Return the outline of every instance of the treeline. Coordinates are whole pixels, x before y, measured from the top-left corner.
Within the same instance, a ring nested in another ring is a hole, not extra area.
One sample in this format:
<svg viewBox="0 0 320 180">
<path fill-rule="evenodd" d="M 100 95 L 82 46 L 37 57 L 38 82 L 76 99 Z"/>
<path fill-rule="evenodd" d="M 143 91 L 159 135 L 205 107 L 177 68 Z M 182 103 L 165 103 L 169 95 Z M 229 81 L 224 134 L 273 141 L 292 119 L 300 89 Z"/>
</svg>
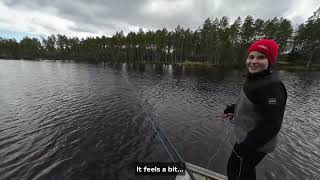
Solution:
<svg viewBox="0 0 320 180">
<path fill-rule="evenodd" d="M 280 46 L 280 59 L 296 63 L 320 62 L 320 7 L 307 21 L 294 30 L 292 24 L 288 19 L 276 17 L 268 20 L 256 19 L 248 15 L 243 21 L 239 16 L 234 22 L 230 23 L 229 18 L 225 16 L 220 19 L 206 19 L 202 26 L 195 30 L 186 29 L 178 25 L 174 31 L 169 31 L 165 28 L 161 30 L 144 32 L 141 28 L 138 32 L 131 32 L 126 35 L 122 32 L 118 32 L 111 37 L 90 37 L 83 39 L 58 34 L 49 36 L 40 40 L 39 39 L 26 37 L 19 42 L 14 39 L 6 39 L 0 38 L 0 58 L 13 59 L 47 59 L 101 61 L 125 62 L 135 62 L 139 61 L 171 63 L 177 63 L 186 61 L 207 62 L 213 64 L 237 66 L 244 63 L 238 59 L 244 59 L 246 55 L 246 50 L 252 41 L 265 37 L 275 39 Z"/>
</svg>

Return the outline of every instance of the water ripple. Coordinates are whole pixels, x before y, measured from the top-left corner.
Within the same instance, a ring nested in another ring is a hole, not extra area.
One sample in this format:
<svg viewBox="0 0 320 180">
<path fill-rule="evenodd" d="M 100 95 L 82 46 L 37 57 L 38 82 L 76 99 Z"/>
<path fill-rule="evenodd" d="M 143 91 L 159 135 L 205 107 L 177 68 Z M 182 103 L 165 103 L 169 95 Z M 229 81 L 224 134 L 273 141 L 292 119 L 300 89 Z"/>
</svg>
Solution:
<svg viewBox="0 0 320 180">
<path fill-rule="evenodd" d="M 0 179 L 137 179 L 132 172 L 132 164 L 137 161 L 170 161 L 170 157 L 153 131 L 149 121 L 156 120 L 180 153 L 187 161 L 207 168 L 211 155 L 216 154 L 210 163 L 210 169 L 226 175 L 226 165 L 234 140 L 232 132 L 227 138 L 229 125 L 215 116 L 227 105 L 235 102 L 243 81 L 240 71 L 198 70 L 166 66 L 162 67 L 154 66 L 115 65 L 61 62 L 0 61 L 0 102 L 2 107 L 0 111 Z M 262 179 L 320 179 L 320 143 L 319 132 L 320 115 L 318 108 L 320 101 L 319 74 L 315 73 L 308 76 L 298 73 L 281 72 L 279 73 L 287 88 L 289 95 L 278 148 L 259 164 L 257 174 Z"/>
</svg>

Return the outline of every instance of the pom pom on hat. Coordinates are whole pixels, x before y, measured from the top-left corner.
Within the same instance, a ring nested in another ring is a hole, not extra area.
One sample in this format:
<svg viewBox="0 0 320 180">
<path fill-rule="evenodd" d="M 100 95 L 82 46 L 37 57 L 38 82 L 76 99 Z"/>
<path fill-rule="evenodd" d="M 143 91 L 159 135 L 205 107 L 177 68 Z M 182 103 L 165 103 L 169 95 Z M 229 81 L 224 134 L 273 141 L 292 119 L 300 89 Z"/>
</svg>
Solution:
<svg viewBox="0 0 320 180">
<path fill-rule="evenodd" d="M 249 53 L 252 51 L 257 51 L 264 54 L 268 59 L 271 65 L 275 64 L 277 59 L 279 46 L 274 40 L 268 39 L 260 39 L 262 40 L 258 40 L 251 44 L 251 45 L 248 50 L 248 54 Z"/>
</svg>

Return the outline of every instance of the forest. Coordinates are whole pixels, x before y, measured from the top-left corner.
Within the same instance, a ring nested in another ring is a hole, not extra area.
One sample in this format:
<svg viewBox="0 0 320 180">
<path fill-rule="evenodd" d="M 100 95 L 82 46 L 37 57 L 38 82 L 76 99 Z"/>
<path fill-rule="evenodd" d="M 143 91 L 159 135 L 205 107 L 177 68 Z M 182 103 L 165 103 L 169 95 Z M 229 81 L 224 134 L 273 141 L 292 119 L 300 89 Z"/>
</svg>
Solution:
<svg viewBox="0 0 320 180">
<path fill-rule="evenodd" d="M 320 64 L 320 6 L 307 21 L 294 28 L 291 21 L 285 18 L 280 18 L 276 17 L 266 20 L 258 19 L 248 16 L 244 19 L 238 18 L 231 23 L 229 18 L 225 16 L 218 18 L 209 18 L 205 20 L 202 26 L 192 30 L 178 25 L 174 30 L 169 31 L 165 28 L 157 30 L 143 31 L 142 27 L 138 32 L 130 32 L 126 35 L 121 31 L 109 37 L 104 36 L 98 37 L 89 37 L 85 38 L 69 37 L 61 34 L 53 35 L 41 39 L 25 37 L 19 42 L 14 39 L 10 39 L 0 38 L 0 58 L 5 59 L 26 59 L 35 60 L 39 59 L 56 60 L 100 61 L 121 62 L 174 63 L 191 62 L 198 62 L 224 66 L 232 66 L 237 67 L 244 63 L 238 60 L 245 59 L 247 47 L 254 41 L 261 38 L 273 38 L 280 46 L 279 55 L 279 59 L 293 64 Z"/>
</svg>

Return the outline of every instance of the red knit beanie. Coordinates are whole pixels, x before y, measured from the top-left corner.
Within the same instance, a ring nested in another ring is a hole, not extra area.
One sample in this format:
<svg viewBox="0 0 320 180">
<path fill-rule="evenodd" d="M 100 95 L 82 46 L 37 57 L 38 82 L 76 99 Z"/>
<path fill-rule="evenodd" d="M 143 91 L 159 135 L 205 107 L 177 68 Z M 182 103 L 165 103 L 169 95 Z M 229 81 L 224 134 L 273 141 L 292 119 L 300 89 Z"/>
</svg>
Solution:
<svg viewBox="0 0 320 180">
<path fill-rule="evenodd" d="M 268 59 L 270 63 L 270 65 L 272 65 L 276 63 L 276 58 L 277 60 L 279 46 L 278 45 L 274 40 L 268 39 L 260 39 L 262 40 L 258 40 L 251 44 L 251 45 L 248 50 L 248 54 L 252 51 L 257 51 L 264 54 Z"/>
</svg>

